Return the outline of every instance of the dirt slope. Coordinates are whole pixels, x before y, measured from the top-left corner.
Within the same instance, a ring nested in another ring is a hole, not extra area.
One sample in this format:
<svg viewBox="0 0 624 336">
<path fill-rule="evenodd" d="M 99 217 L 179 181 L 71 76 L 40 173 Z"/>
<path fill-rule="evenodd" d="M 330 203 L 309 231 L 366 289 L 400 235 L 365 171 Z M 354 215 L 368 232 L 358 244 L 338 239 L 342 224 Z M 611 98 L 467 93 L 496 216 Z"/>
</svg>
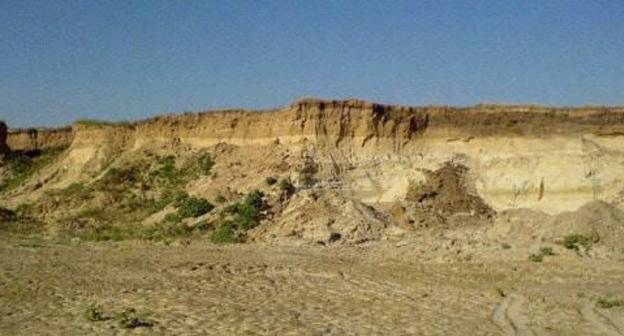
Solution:
<svg viewBox="0 0 624 336">
<path fill-rule="evenodd" d="M 228 228 L 227 235 L 241 235 L 241 227 L 256 229 L 245 233 L 246 239 L 261 241 L 286 241 L 293 237 L 310 243 L 325 242 L 338 236 L 345 242 L 392 238 L 418 228 L 420 223 L 435 225 L 457 215 L 464 222 L 487 220 L 500 212 L 523 209 L 554 215 L 597 201 L 620 207 L 624 188 L 624 146 L 624 108 L 551 108 L 535 106 L 411 107 L 376 104 L 357 100 L 331 101 L 305 99 L 281 109 L 261 111 L 228 110 L 159 117 L 133 123 L 78 123 L 66 129 L 9 132 L 7 143 L 16 155 L 3 166 L 1 176 L 8 186 L 0 197 L 0 206 L 24 210 L 24 214 L 40 221 L 49 228 L 136 223 L 152 223 L 175 211 L 174 194 L 184 193 L 210 201 L 215 208 L 212 214 L 182 221 L 191 226 L 201 223 L 217 229 L 228 216 L 238 224 Z M 251 218 L 239 218 L 250 213 L 244 207 L 228 208 L 256 189 L 260 190 L 266 204 L 258 207 Z M 293 185 L 286 197 L 280 184 L 269 184 L 268 179 Z M 444 168 L 461 167 L 461 174 Z M 419 206 L 408 204 L 415 197 Z"/>
</svg>

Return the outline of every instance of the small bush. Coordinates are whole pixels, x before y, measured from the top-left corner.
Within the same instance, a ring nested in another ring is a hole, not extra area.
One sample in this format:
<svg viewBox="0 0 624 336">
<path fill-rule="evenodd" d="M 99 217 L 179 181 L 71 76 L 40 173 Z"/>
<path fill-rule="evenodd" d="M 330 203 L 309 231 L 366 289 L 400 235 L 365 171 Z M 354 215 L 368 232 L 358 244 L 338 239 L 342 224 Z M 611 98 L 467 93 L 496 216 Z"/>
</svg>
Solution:
<svg viewBox="0 0 624 336">
<path fill-rule="evenodd" d="M 552 247 L 541 247 L 539 251 L 540 254 L 544 256 L 553 256 L 555 255 L 553 251 Z"/>
<path fill-rule="evenodd" d="M 544 256 L 540 254 L 533 254 L 529 256 L 529 260 L 535 262 L 542 262 Z"/>
<path fill-rule="evenodd" d="M 288 180 L 286 179 L 280 180 L 279 189 L 288 194 L 292 194 L 295 190 L 295 188 L 293 184 Z"/>
<path fill-rule="evenodd" d="M 277 179 L 276 179 L 273 177 L 268 177 L 265 179 L 265 183 L 269 186 L 271 186 L 275 184 L 276 182 L 277 184 Z"/>
<path fill-rule="evenodd" d="M 596 302 L 597 306 L 604 309 L 608 309 L 616 307 L 623 307 L 624 305 L 624 300 L 615 298 L 606 298 L 602 297 L 604 298 L 598 298 Z"/>
<path fill-rule="evenodd" d="M 245 198 L 243 202 L 234 203 L 224 208 L 222 215 L 224 218 L 215 232 L 211 235 L 211 241 L 218 243 L 244 242 L 245 238 L 245 232 L 257 226 L 262 218 L 262 211 L 268 207 L 263 198 L 264 194 L 260 190 L 256 190 L 249 193 Z"/>
<path fill-rule="evenodd" d="M 107 319 L 104 314 L 103 309 L 101 305 L 92 304 L 85 310 L 84 315 L 85 319 L 92 322 L 101 321 L 107 320 Z"/>
<path fill-rule="evenodd" d="M 564 237 L 563 246 L 568 249 L 579 250 L 580 245 L 586 249 L 584 250 L 589 250 L 591 247 L 593 242 L 591 238 L 580 234 L 571 234 L 573 235 L 568 235 Z"/>
<path fill-rule="evenodd" d="M 219 194 L 219 195 L 216 196 L 215 201 L 215 202 L 220 203 L 225 203 L 227 200 L 224 196 Z"/>
<path fill-rule="evenodd" d="M 151 327 L 155 324 L 151 321 L 139 316 L 134 308 L 127 308 L 122 311 L 116 314 L 116 319 L 120 327 L 126 329 L 132 329 L 140 327 Z"/>
<path fill-rule="evenodd" d="M 198 217 L 207 213 L 211 211 L 215 207 L 210 202 L 203 198 L 200 198 L 187 195 L 182 195 L 176 199 L 174 204 L 178 210 L 178 214 L 181 218 Z"/>
<path fill-rule="evenodd" d="M 215 164 L 215 162 L 211 157 L 210 155 L 206 154 L 205 154 L 199 158 L 199 170 L 201 174 L 205 175 L 209 175 L 211 171 L 211 170 Z"/>
<path fill-rule="evenodd" d="M 533 261 L 534 262 L 542 262 L 545 256 L 554 256 L 555 254 L 552 248 L 550 247 L 541 247 L 538 253 L 537 254 L 533 254 L 529 256 L 529 260 Z"/>
</svg>

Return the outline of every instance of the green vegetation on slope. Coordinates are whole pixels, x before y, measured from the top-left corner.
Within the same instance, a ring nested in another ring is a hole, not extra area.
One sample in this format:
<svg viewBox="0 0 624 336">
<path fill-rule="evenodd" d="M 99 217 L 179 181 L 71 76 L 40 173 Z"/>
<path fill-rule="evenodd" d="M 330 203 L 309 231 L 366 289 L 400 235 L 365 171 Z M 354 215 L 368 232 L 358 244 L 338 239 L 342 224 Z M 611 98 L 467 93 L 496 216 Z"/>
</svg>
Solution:
<svg viewBox="0 0 624 336">
<path fill-rule="evenodd" d="M 53 162 L 68 147 L 58 147 L 35 151 L 26 153 L 22 152 L 11 152 L 6 155 L 5 160 L 5 166 L 8 171 L 8 177 L 2 186 L 0 186 L 0 191 L 6 192 L 14 189 L 22 185 L 31 177 L 39 171 Z"/>
<path fill-rule="evenodd" d="M 246 239 L 246 231 L 258 226 L 263 216 L 262 212 L 269 208 L 263 199 L 264 195 L 261 191 L 256 190 L 246 195 L 244 202 L 236 202 L 226 207 L 221 214 L 222 218 L 217 228 L 210 237 L 211 241 L 215 243 L 231 243 L 244 242 Z"/>
</svg>

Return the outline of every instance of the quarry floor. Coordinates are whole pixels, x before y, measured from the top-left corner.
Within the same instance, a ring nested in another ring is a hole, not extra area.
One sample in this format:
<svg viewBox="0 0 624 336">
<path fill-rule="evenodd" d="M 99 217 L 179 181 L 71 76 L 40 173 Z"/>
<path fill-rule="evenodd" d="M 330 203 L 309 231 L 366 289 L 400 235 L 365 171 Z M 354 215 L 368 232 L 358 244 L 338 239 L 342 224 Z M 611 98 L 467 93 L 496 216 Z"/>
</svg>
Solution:
<svg viewBox="0 0 624 336">
<path fill-rule="evenodd" d="M 373 243 L 357 246 L 328 246 L 282 247 L 251 244 L 220 246 L 200 241 L 169 246 L 144 242 L 98 243 L 68 243 L 0 236 L 0 335 L 114 335 L 123 334 L 166 335 L 624 335 L 624 307 L 598 308 L 595 299 L 607 295 L 624 295 L 624 269 L 622 262 L 561 255 L 548 258 L 541 263 L 530 262 L 524 257 L 510 260 L 495 253 L 481 254 L 468 261 L 437 261 L 423 256 L 423 252 L 411 244 Z M 100 304 L 105 314 L 112 314 L 130 306 L 155 323 L 152 327 L 121 329 L 113 319 L 91 323 L 83 316 L 89 304 Z M 436 254 L 435 249 L 427 247 L 424 253 Z"/>
</svg>

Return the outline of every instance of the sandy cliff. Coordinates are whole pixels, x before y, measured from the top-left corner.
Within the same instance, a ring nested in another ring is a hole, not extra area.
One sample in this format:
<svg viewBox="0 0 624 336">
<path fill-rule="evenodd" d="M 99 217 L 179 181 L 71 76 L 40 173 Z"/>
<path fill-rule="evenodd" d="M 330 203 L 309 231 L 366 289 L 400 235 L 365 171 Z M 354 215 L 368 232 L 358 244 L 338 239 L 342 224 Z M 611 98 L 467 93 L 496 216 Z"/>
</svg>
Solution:
<svg viewBox="0 0 624 336">
<path fill-rule="evenodd" d="M 66 128 L 46 129 L 20 129 L 10 130 L 5 141 L 12 150 L 19 151 L 28 151 L 39 150 L 48 148 L 65 147 L 72 143 L 73 138 L 72 129 L 71 127 L 64 127 Z"/>
<path fill-rule="evenodd" d="M 137 123 L 134 127 L 135 147 L 180 143 L 196 147 L 207 147 L 223 142 L 241 146 L 261 146 L 277 141 L 310 151 L 321 168 L 319 175 L 328 180 L 339 179 L 346 192 L 367 202 L 388 202 L 404 196 L 409 180 L 425 179 L 421 169 L 436 169 L 450 160 L 467 165 L 474 190 L 497 210 L 525 207 L 553 213 L 577 208 L 587 202 L 595 200 L 613 200 L 624 187 L 620 174 L 623 170 L 624 154 L 621 149 L 624 139 L 624 108 L 551 108 L 535 106 L 503 106 L 487 105 L 464 108 L 440 107 L 407 107 L 383 105 L 354 100 L 341 101 L 303 100 L 283 109 L 259 112 L 239 111 L 226 111 L 163 117 Z"/>
<path fill-rule="evenodd" d="M 158 117 L 129 125 L 107 126 L 74 125 L 71 129 L 40 131 L 14 131 L 9 133 L 8 144 L 14 150 L 52 147 L 72 143 L 65 162 L 69 170 L 80 171 L 87 163 L 93 172 L 103 168 L 114 155 L 143 148 L 175 149 L 181 146 L 191 148 L 207 148 L 222 143 L 245 147 L 268 146 L 275 142 L 311 157 L 318 167 L 318 185 L 340 189 L 344 193 L 366 202 L 389 202 L 404 198 L 409 181 L 425 181 L 424 170 L 435 170 L 450 161 L 467 166 L 470 189 L 498 211 L 511 208 L 528 208 L 553 213 L 575 209 L 588 202 L 596 200 L 616 201 L 624 188 L 621 173 L 624 169 L 624 108 L 552 108 L 536 106 L 511 106 L 483 105 L 465 108 L 443 107 L 408 107 L 376 104 L 357 100 L 333 101 L 305 99 L 281 109 L 262 111 L 231 110 Z"/>
</svg>

